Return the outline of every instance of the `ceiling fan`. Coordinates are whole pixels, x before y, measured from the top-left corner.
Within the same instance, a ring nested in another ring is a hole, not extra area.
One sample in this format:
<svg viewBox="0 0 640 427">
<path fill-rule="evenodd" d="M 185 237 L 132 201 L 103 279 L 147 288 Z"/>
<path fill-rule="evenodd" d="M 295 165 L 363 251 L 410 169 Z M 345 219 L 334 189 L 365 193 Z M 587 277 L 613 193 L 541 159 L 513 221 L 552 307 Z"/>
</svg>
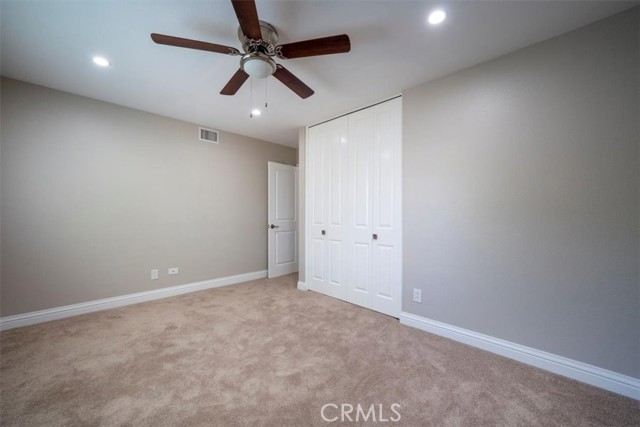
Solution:
<svg viewBox="0 0 640 427">
<path fill-rule="evenodd" d="M 231 0 L 234 10 L 239 22 L 238 36 L 244 53 L 233 47 L 154 33 L 150 36 L 155 43 L 225 54 L 233 56 L 241 56 L 240 67 L 221 91 L 221 95 L 234 95 L 249 77 L 260 78 L 265 78 L 272 75 L 303 99 L 313 95 L 314 91 L 284 67 L 276 63 L 273 58 L 287 59 L 350 52 L 350 40 L 346 34 L 332 36 L 278 45 L 278 33 L 274 26 L 258 19 L 255 0 Z"/>
</svg>

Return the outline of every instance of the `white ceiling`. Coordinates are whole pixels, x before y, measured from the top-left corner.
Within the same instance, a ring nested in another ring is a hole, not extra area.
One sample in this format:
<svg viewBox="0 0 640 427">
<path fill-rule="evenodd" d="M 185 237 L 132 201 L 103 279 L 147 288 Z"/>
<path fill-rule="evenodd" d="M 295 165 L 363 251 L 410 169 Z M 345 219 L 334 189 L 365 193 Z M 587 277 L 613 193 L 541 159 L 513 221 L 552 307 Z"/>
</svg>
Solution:
<svg viewBox="0 0 640 427">
<path fill-rule="evenodd" d="M 595 1 L 409 1 L 320 0 L 314 1 L 256 0 L 259 17 L 277 27 L 281 43 L 345 33 L 351 37 L 351 53 L 280 61 L 317 93 L 304 101 L 272 77 L 268 79 L 268 108 L 261 117 L 250 119 L 250 85 L 248 80 L 235 97 L 222 96 L 218 93 L 238 67 L 239 57 L 158 45 L 150 40 L 149 33 L 155 32 L 241 47 L 237 37 L 237 20 L 228 0 L 19 0 L 1 0 L 1 73 L 5 76 L 130 107 L 286 145 L 297 146 L 297 127 L 315 123 L 390 97 L 418 84 L 560 34 L 634 6 L 639 2 Z M 435 6 L 445 9 L 449 18 L 439 27 L 426 25 L 426 16 Z M 255 80 L 253 97 L 256 104 L 264 104 L 265 80 Z M 106 69 L 97 68 L 90 59 L 97 54 L 107 57 L 112 65 Z"/>
</svg>

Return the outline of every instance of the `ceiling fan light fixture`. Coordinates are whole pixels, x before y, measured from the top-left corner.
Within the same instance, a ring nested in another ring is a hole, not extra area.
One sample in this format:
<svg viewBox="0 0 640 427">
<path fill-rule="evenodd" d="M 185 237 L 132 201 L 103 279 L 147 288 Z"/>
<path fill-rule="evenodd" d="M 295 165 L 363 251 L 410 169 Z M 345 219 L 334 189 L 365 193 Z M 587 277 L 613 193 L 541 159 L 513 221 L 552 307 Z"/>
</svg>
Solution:
<svg viewBox="0 0 640 427">
<path fill-rule="evenodd" d="M 276 69 L 276 63 L 269 57 L 260 53 L 251 53 L 244 56 L 243 57 L 240 64 L 243 70 L 251 77 L 261 79 L 265 78 L 273 74 Z"/>
</svg>

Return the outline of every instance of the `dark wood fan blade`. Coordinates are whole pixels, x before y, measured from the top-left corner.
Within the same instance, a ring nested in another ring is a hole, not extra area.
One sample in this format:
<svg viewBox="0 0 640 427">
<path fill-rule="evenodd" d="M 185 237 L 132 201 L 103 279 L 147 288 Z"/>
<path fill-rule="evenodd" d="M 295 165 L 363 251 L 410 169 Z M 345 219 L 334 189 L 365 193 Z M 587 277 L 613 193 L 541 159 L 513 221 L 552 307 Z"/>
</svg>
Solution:
<svg viewBox="0 0 640 427">
<path fill-rule="evenodd" d="M 251 39 L 258 40 L 262 38 L 260 26 L 256 6 L 254 0 L 231 0 L 234 9 L 242 31 L 244 35 Z"/>
<path fill-rule="evenodd" d="M 280 81 L 299 96 L 304 99 L 314 94 L 314 91 L 294 75 L 281 65 L 277 65 L 277 68 L 273 75 L 276 78 Z"/>
<path fill-rule="evenodd" d="M 248 78 L 249 76 L 244 70 L 240 68 L 236 72 L 225 86 L 220 93 L 223 95 L 235 95 L 240 88 Z"/>
<path fill-rule="evenodd" d="M 177 37 L 167 35 L 152 33 L 151 37 L 154 42 L 160 44 L 173 46 L 193 49 L 233 55 L 238 55 L 239 51 L 235 48 L 216 44 Z"/>
<path fill-rule="evenodd" d="M 278 56 L 285 59 L 341 53 L 345 53 L 350 51 L 350 38 L 345 34 L 333 36 L 303 41 L 281 45 L 277 47 Z"/>
</svg>

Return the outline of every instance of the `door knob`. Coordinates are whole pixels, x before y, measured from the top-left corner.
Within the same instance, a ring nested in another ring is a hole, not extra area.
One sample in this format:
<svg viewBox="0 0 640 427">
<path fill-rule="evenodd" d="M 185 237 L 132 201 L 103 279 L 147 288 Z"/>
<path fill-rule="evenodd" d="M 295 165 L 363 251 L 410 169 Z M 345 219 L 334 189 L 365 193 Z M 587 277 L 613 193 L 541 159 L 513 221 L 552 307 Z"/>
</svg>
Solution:
<svg viewBox="0 0 640 427">
<path fill-rule="evenodd" d="M 378 235 L 377 234 L 373 234 L 373 240 L 377 240 L 378 239 Z"/>
<path fill-rule="evenodd" d="M 326 231 L 324 230 L 322 230 L 321 233 L 322 235 L 326 235 Z"/>
<path fill-rule="evenodd" d="M 280 227 L 273 224 L 272 224 L 268 227 L 272 229 L 278 228 Z"/>
</svg>

